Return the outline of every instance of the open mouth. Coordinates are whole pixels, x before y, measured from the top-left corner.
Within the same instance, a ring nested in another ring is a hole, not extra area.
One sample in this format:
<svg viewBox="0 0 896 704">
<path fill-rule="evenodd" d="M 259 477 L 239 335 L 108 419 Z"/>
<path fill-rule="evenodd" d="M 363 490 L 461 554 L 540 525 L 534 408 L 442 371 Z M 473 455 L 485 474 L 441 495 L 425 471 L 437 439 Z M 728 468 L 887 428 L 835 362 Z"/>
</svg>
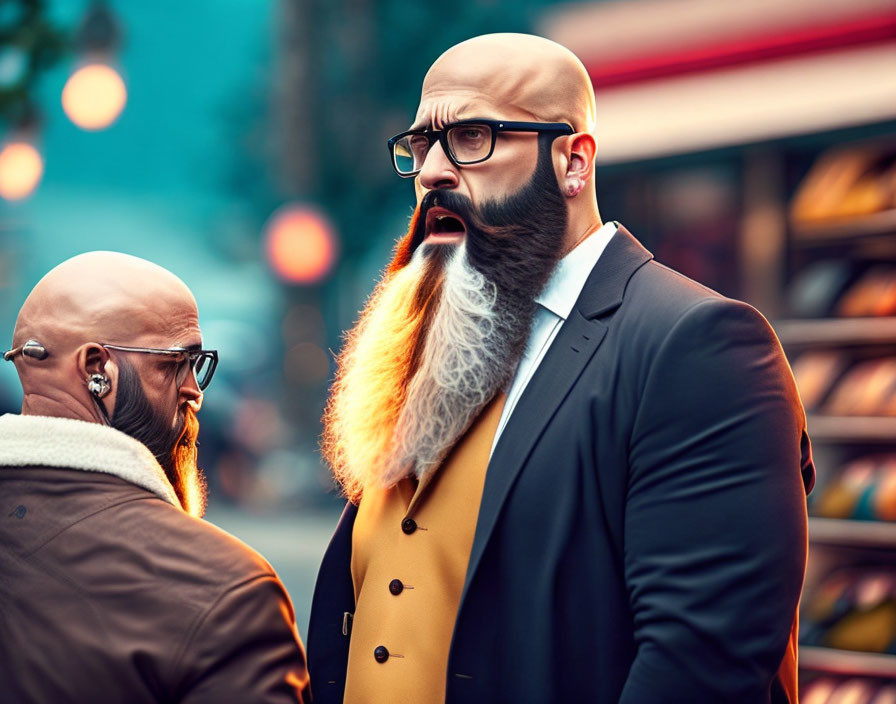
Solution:
<svg viewBox="0 0 896 704">
<path fill-rule="evenodd" d="M 427 213 L 426 217 L 424 242 L 430 244 L 456 243 L 462 240 L 466 233 L 466 228 L 461 218 L 454 213 L 444 208 L 438 207 L 433 207 Z"/>
</svg>

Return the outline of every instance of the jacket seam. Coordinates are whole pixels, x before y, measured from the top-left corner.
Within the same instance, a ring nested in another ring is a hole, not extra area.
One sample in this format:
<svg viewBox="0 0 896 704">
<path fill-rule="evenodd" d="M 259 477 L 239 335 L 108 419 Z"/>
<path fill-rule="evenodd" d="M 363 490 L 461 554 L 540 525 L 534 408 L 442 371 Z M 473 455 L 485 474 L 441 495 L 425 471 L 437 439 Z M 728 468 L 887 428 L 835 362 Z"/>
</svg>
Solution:
<svg viewBox="0 0 896 704">
<path fill-rule="evenodd" d="M 115 499 L 91 512 L 66 525 L 51 535 L 27 552 L 22 553 L 22 558 L 29 558 L 41 550 L 64 533 L 73 528 L 82 522 L 112 508 L 137 501 L 152 500 L 158 498 L 154 495 L 150 496 L 143 496 L 124 499 Z"/>
</svg>

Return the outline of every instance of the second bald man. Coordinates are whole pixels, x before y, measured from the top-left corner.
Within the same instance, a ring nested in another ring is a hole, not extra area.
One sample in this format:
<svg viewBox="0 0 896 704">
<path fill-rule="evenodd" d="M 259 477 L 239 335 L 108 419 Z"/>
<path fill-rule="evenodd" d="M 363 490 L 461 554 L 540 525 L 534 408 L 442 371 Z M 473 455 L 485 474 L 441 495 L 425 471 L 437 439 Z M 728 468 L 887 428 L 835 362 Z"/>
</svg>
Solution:
<svg viewBox="0 0 896 704">
<path fill-rule="evenodd" d="M 388 142 L 396 173 L 415 180 L 418 208 L 390 266 L 343 350 L 325 419 L 324 451 L 349 501 L 320 569 L 309 631 L 309 666 L 316 703 L 625 702 L 745 702 L 796 702 L 796 614 L 806 557 L 806 493 L 814 478 L 804 415 L 787 362 L 767 321 L 747 304 L 728 299 L 662 266 L 617 222 L 602 223 L 596 200 L 594 95 L 585 67 L 567 49 L 536 36 L 503 34 L 475 38 L 447 50 L 427 72 L 415 121 Z"/>
<path fill-rule="evenodd" d="M 22 305 L 5 359 L 14 363 L 23 388 L 22 414 L 0 415 L 0 651 L 0 700 L 6 704 L 80 703 L 103 704 L 296 704 L 311 701 L 304 656 L 290 599 L 273 569 L 256 551 L 199 518 L 205 509 L 204 478 L 197 464 L 198 413 L 217 364 L 217 351 L 203 349 L 196 302 L 188 287 L 171 272 L 142 259 L 115 252 L 89 252 L 63 262 L 40 280 Z"/>
</svg>

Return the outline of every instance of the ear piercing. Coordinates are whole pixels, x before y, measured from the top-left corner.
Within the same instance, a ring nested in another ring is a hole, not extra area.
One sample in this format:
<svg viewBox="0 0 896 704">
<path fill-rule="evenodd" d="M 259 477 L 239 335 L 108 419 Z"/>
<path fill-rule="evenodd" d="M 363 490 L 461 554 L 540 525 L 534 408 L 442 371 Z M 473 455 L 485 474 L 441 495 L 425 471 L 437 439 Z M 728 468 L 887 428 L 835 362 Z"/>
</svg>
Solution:
<svg viewBox="0 0 896 704">
<path fill-rule="evenodd" d="M 97 398 L 101 398 L 108 394 L 111 389 L 109 378 L 103 374 L 91 374 L 87 380 L 87 387 L 89 392 Z"/>
<path fill-rule="evenodd" d="M 580 179 L 574 179 L 567 185 L 566 192 L 568 196 L 574 196 L 578 194 L 582 189 L 584 185 Z"/>
</svg>

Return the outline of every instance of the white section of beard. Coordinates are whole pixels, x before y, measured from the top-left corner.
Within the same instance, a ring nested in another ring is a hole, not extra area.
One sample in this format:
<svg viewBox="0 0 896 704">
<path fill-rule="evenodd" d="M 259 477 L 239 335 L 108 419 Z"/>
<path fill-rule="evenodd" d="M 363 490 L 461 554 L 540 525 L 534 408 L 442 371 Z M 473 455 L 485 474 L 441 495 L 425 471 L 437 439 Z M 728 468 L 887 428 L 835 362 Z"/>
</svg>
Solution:
<svg viewBox="0 0 896 704">
<path fill-rule="evenodd" d="M 469 264 L 465 243 L 461 243 L 451 255 L 447 265 L 440 301 L 428 331 L 420 364 L 410 384 L 407 399 L 395 427 L 393 451 L 380 478 L 383 486 L 391 486 L 412 472 L 420 478 L 437 468 L 456 442 L 494 395 L 504 377 L 508 361 L 505 357 L 506 346 L 495 305 L 497 294 L 495 285 Z"/>
</svg>

